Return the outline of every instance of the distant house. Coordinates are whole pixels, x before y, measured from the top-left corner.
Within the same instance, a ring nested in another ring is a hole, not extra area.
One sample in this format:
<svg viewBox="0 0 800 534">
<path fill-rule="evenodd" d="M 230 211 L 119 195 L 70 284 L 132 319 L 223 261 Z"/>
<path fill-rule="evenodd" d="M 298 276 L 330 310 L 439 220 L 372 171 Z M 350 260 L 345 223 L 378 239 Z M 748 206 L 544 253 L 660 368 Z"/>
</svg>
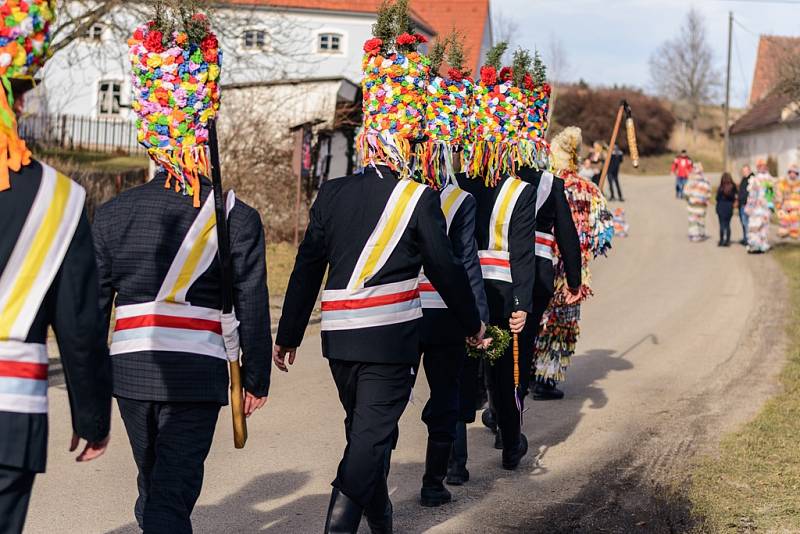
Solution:
<svg viewBox="0 0 800 534">
<path fill-rule="evenodd" d="M 750 106 L 747 112 L 731 126 L 729 147 L 732 163 L 738 167 L 747 163 L 752 164 L 758 159 L 766 159 L 770 164 L 772 172 L 784 174 L 789 166 L 800 162 L 800 104 L 789 97 L 775 90 L 779 82 L 782 62 L 800 52 L 800 37 L 761 36 L 758 51 L 754 76 L 750 96 Z"/>
</svg>

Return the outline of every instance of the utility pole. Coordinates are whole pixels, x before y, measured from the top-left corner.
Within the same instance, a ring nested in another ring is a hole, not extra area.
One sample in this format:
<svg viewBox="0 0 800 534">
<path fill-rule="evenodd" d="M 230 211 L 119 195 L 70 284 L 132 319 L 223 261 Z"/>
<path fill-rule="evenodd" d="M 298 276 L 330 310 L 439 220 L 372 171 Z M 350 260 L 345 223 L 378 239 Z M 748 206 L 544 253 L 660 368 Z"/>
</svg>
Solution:
<svg viewBox="0 0 800 534">
<path fill-rule="evenodd" d="M 728 171 L 729 153 L 729 148 L 730 100 L 731 71 L 732 55 L 732 40 L 733 24 L 734 20 L 732 10 L 729 14 L 729 32 L 728 39 L 727 62 L 726 87 L 726 92 L 724 114 L 724 141 L 723 164 L 723 172 Z"/>
</svg>

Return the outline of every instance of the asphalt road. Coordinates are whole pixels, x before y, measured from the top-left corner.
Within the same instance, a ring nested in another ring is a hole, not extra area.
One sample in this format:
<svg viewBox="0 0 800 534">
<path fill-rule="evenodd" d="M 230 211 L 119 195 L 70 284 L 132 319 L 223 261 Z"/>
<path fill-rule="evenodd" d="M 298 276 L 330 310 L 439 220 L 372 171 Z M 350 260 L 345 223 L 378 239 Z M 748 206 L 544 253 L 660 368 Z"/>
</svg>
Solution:
<svg viewBox="0 0 800 534">
<path fill-rule="evenodd" d="M 501 470 L 499 452 L 492 449 L 490 435 L 477 423 L 469 429 L 472 483 L 454 490 L 455 503 L 437 510 L 421 509 L 417 503 L 426 435 L 419 418 L 428 393 L 422 379 L 401 422 L 401 437 L 390 478 L 398 532 L 524 532 L 573 530 L 558 523 L 560 516 L 592 517 L 603 505 L 605 482 L 596 475 L 613 464 L 615 472 L 637 471 L 637 479 L 659 484 L 680 472 L 688 458 L 712 446 L 720 432 L 751 416 L 775 387 L 774 377 L 783 359 L 781 325 L 783 277 L 769 256 L 748 256 L 740 246 L 718 248 L 714 239 L 695 245 L 686 240 L 686 206 L 672 198 L 670 178 L 623 179 L 627 203 L 612 205 L 626 207 L 632 235 L 616 242 L 609 258 L 594 262 L 595 297 L 584 306 L 583 333 L 566 385 L 567 398 L 559 402 L 529 402 L 524 426 L 532 451 L 516 473 Z M 318 329 L 310 329 L 295 366 L 288 375 L 275 372 L 269 405 L 250 420 L 250 437 L 246 450 L 233 449 L 228 410 L 224 409 L 207 464 L 204 490 L 193 515 L 196 533 L 321 532 L 332 479 L 344 445 L 341 410 L 325 359 L 320 356 Z M 132 510 L 136 495 L 135 469 L 124 430 L 115 408 L 112 443 L 105 458 L 79 466 L 67 452 L 70 430 L 66 390 L 60 384 L 51 388 L 51 429 L 48 473 L 37 478 L 26 533 L 136 533 Z M 626 511 L 643 526 L 650 520 L 646 505 Z M 717 224 L 711 208 L 708 229 L 715 236 Z M 742 236 L 735 220 L 734 240 Z M 604 521 L 603 516 L 596 515 L 595 527 Z M 587 490 L 600 491 L 587 500 Z"/>
</svg>

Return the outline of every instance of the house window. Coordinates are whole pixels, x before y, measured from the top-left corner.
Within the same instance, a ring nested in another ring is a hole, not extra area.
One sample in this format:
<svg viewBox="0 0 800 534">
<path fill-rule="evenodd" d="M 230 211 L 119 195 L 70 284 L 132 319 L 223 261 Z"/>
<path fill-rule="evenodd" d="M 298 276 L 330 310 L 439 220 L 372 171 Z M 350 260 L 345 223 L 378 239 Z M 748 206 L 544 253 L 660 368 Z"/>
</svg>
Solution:
<svg viewBox="0 0 800 534">
<path fill-rule="evenodd" d="M 85 38 L 94 41 L 101 41 L 103 32 L 103 25 L 99 23 L 95 23 L 88 27 L 85 34 Z"/>
<path fill-rule="evenodd" d="M 98 104 L 98 112 L 102 115 L 119 115 L 121 108 L 121 101 L 122 83 L 117 81 L 101 81 L 99 85 Z"/>
<path fill-rule="evenodd" d="M 246 30 L 243 32 L 242 45 L 245 50 L 251 50 L 256 51 L 265 49 L 267 42 L 267 32 L 264 30 Z"/>
<path fill-rule="evenodd" d="M 341 53 L 342 38 L 342 34 L 332 33 L 319 33 L 318 47 L 318 51 L 322 53 Z"/>
</svg>

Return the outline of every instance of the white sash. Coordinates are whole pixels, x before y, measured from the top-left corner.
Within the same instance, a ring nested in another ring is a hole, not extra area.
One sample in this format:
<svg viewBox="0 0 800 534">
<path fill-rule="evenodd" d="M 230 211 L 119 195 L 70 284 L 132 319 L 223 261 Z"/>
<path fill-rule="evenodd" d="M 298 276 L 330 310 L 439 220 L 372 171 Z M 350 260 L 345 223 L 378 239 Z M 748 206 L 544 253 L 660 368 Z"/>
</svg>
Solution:
<svg viewBox="0 0 800 534">
<path fill-rule="evenodd" d="M 512 216 L 518 200 L 523 191 L 528 184 L 516 178 L 508 178 L 503 183 L 495 201 L 490 221 L 489 236 L 489 248 L 478 253 L 484 279 L 488 279 L 512 283 L 509 244 L 509 233 Z"/>
</svg>

